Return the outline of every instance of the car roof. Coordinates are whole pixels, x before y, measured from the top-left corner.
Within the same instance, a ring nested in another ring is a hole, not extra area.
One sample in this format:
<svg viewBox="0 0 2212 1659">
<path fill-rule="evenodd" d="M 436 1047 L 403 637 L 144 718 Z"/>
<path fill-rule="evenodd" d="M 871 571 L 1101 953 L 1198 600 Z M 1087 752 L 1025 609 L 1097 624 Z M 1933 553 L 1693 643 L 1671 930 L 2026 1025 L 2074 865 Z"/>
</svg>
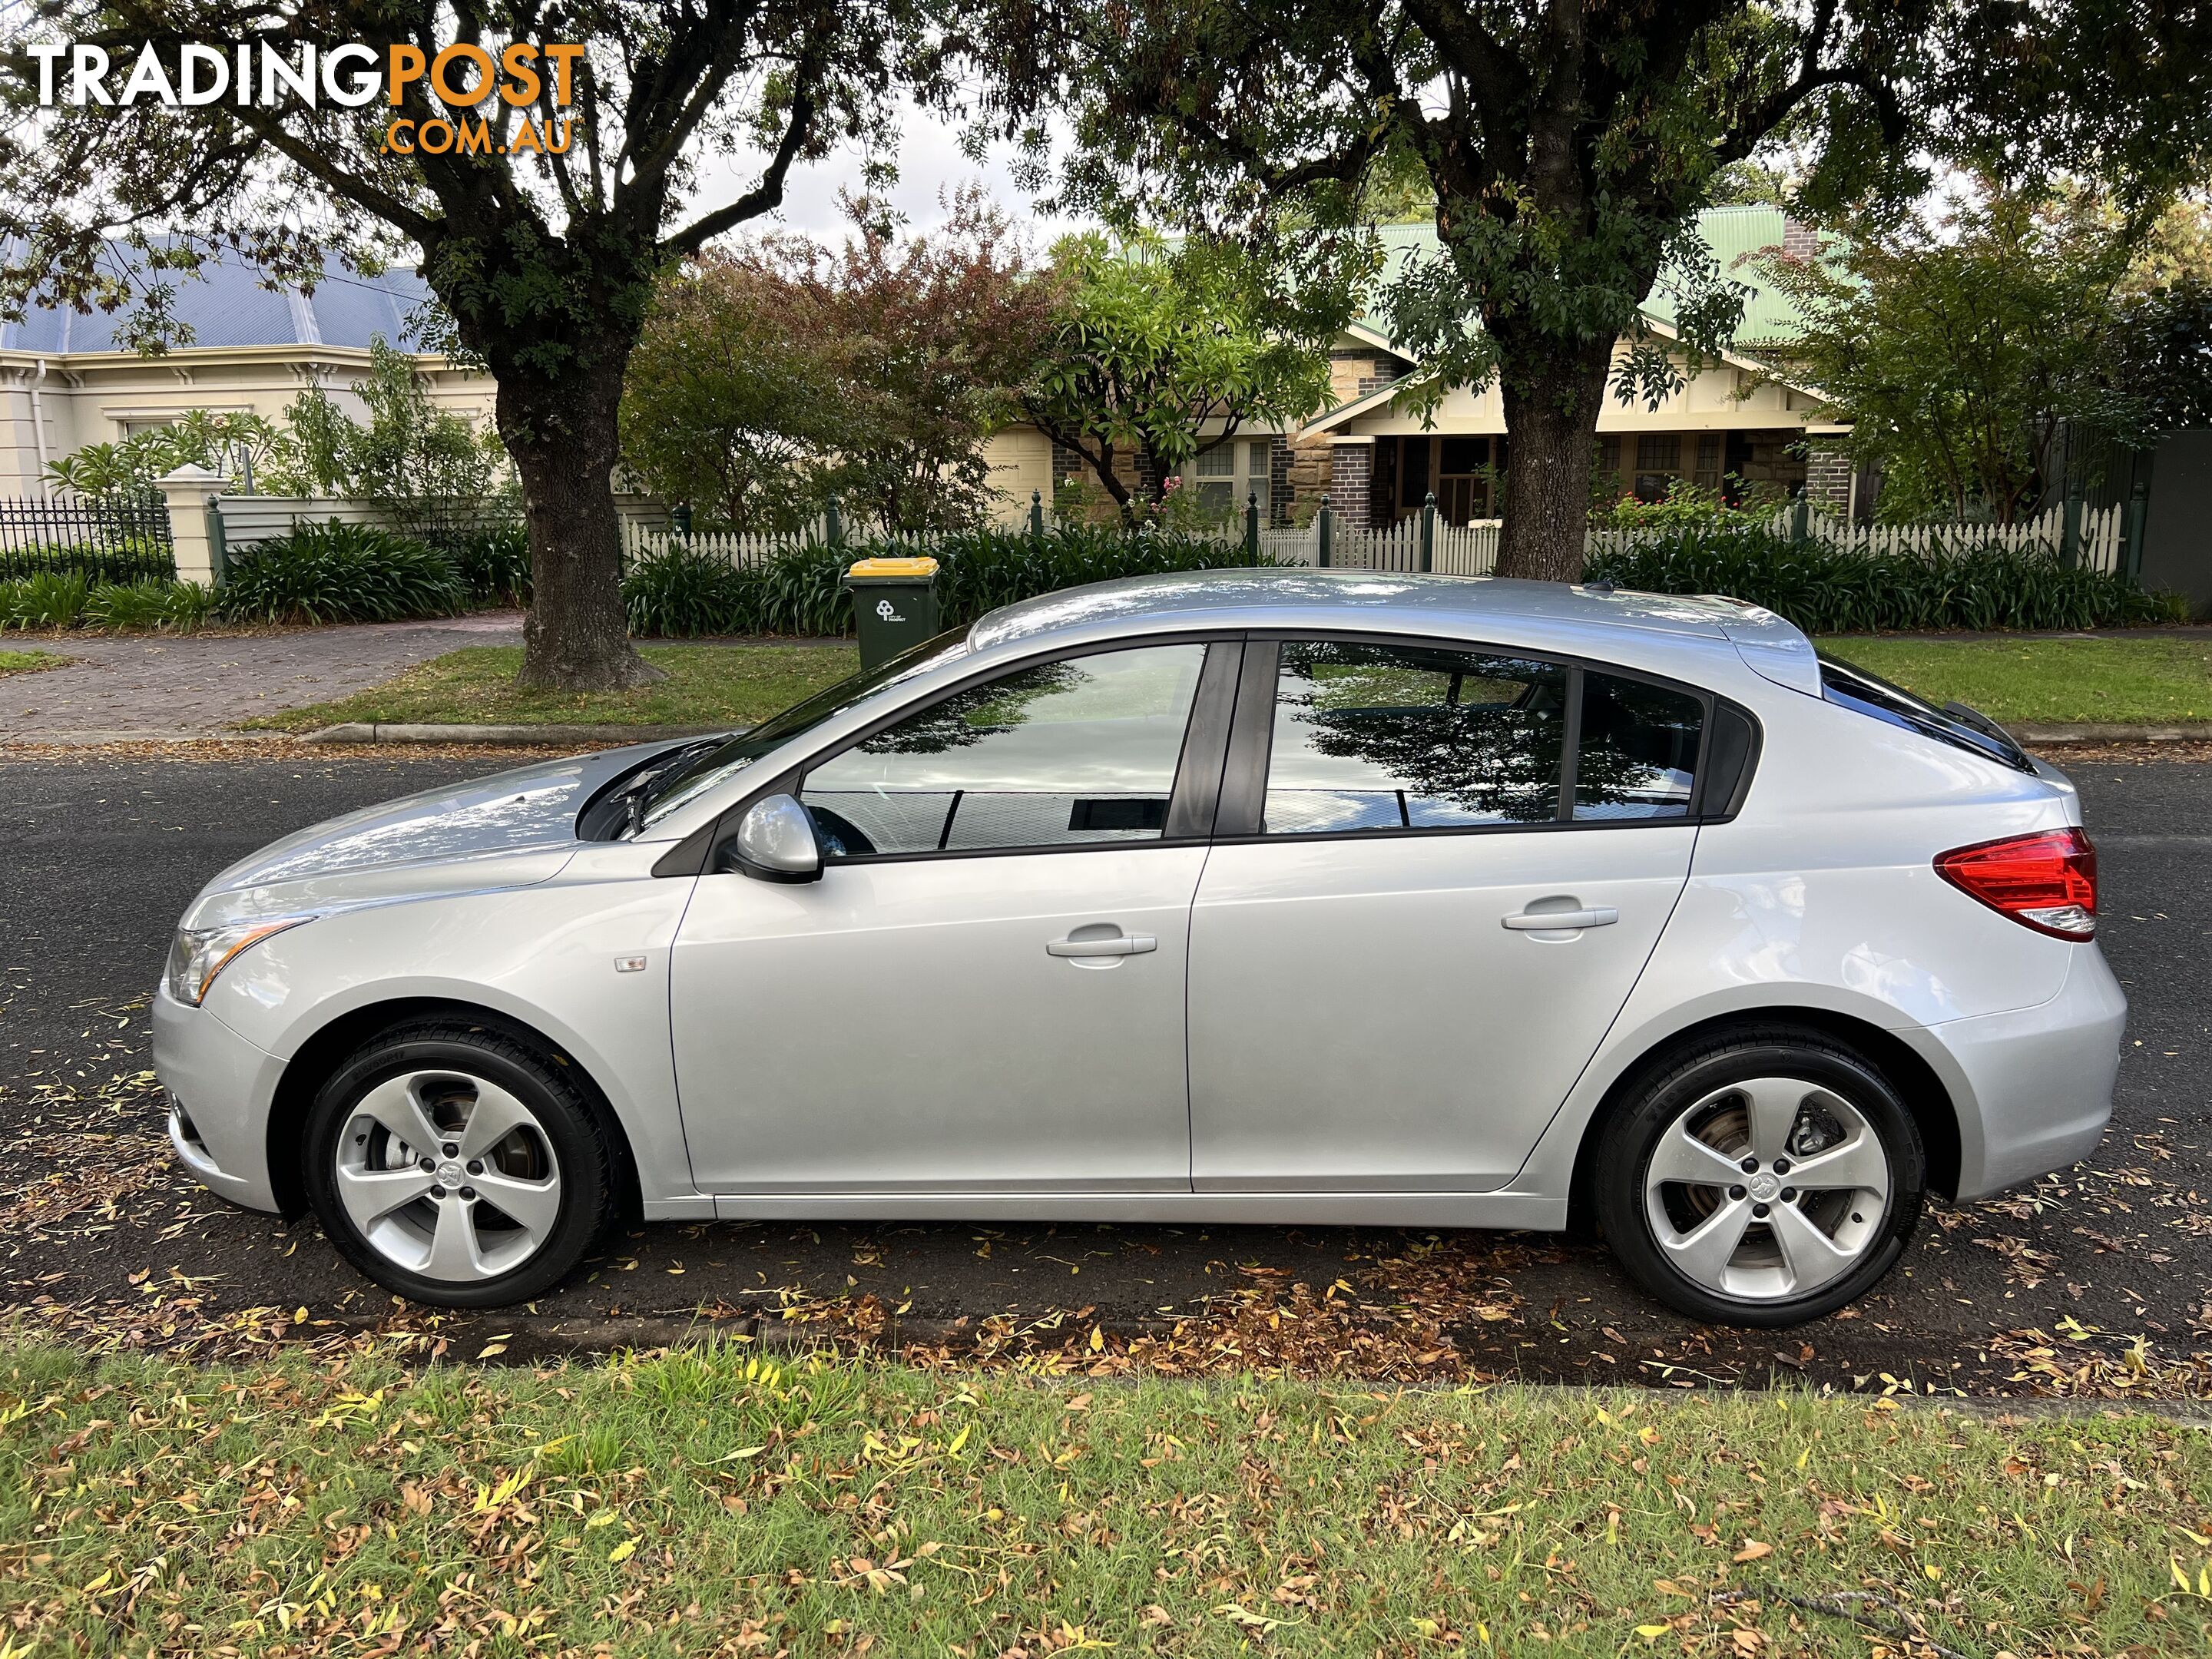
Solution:
<svg viewBox="0 0 2212 1659">
<path fill-rule="evenodd" d="M 1690 641 L 1732 644 L 1748 665 L 1778 684 L 1819 696 L 1818 671 L 1810 642 L 1799 629 L 1769 611 L 1725 597 L 1668 595 L 1613 590 L 1607 586 L 1305 568 L 1274 568 L 1205 570 L 1130 578 L 1057 592 L 994 611 L 974 623 L 968 642 L 976 651 L 1065 632 L 1096 634 L 1103 623 L 1120 629 L 1328 626 L 1364 629 L 1489 627 L 1565 640 L 1577 633 L 1628 629 Z"/>
</svg>

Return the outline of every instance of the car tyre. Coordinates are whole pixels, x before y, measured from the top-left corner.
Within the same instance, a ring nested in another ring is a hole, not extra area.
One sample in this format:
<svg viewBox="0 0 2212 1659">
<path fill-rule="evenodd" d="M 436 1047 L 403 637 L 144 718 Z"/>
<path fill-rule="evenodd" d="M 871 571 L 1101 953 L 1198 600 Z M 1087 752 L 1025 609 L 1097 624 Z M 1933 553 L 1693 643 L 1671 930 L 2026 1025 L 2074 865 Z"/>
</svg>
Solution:
<svg viewBox="0 0 2212 1659">
<path fill-rule="evenodd" d="M 395 1025 L 356 1050 L 319 1089 L 310 1109 L 303 1146 L 305 1187 L 325 1234 L 350 1263 L 375 1282 L 419 1304 L 486 1310 L 531 1299 L 558 1284 L 594 1245 L 614 1212 L 616 1158 L 601 1117 L 567 1065 L 530 1040 L 495 1027 L 441 1018 Z"/>
<path fill-rule="evenodd" d="M 1846 1044 L 1808 1029 L 1779 1027 L 1735 1031 L 1669 1060 L 1635 1086 L 1607 1125 L 1599 1148 L 1593 1194 L 1601 1229 L 1617 1257 L 1640 1285 L 1663 1303 L 1704 1323 L 1759 1328 L 1786 1327 L 1822 1316 L 1860 1297 L 1891 1269 L 1914 1232 L 1925 1200 L 1926 1150 L 1911 1114 L 1880 1068 Z"/>
</svg>

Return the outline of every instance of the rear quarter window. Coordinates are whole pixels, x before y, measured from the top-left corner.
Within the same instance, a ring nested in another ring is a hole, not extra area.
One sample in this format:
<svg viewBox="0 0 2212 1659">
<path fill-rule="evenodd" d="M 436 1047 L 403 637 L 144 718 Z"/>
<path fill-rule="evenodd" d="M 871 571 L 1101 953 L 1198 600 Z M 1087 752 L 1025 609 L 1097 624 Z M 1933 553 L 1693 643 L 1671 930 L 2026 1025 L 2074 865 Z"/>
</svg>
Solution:
<svg viewBox="0 0 2212 1659">
<path fill-rule="evenodd" d="M 1960 703 L 1939 707 L 1844 659 L 1823 652 L 1818 653 L 1825 700 L 2026 772 L 2033 772 L 2034 765 L 2020 746 L 2000 726 Z"/>
</svg>

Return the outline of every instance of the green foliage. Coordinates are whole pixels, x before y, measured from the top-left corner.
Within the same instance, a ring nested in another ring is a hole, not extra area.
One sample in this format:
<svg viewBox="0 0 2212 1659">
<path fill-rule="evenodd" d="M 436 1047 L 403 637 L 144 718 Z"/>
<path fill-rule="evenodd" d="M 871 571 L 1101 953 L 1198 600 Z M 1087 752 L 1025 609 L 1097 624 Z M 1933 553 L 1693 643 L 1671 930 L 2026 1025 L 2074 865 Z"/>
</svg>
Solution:
<svg viewBox="0 0 2212 1659">
<path fill-rule="evenodd" d="M 1763 605 L 1810 633 L 1959 629 L 2074 629 L 2173 620 L 2172 601 L 2146 591 L 2123 575 L 2064 567 L 2051 551 L 1967 550 L 1873 555 L 1835 550 L 1811 538 L 1802 543 L 1756 526 L 1696 526 L 1664 539 L 1595 554 L 1588 560 L 1586 580 L 1609 580 L 1620 588 L 1656 592 L 1723 594 Z"/>
<path fill-rule="evenodd" d="M 1155 480 L 1173 478 L 1196 455 L 1234 437 L 1243 426 L 1296 425 L 1328 401 L 1330 344 L 1354 309 L 1354 295 L 1372 269 L 1373 246 L 1360 237 L 1340 242 L 1317 237 L 1306 260 L 1261 259 L 1228 242 L 1197 236 L 1173 246 L 1155 234 L 1134 233 L 1119 243 L 1096 233 L 1065 239 L 1054 251 L 1053 273 L 1061 297 L 1019 398 L 1023 417 L 1040 432 L 1083 455 L 1092 476 L 1131 523 L 1140 521 L 1139 502 L 1115 464 L 1139 458 Z"/>
<path fill-rule="evenodd" d="M 947 223 L 928 234 L 901 238 L 880 204 L 864 198 L 847 204 L 854 229 L 839 250 L 805 236 L 783 235 L 702 258 L 663 284 L 626 380 L 623 411 L 624 459 L 656 494 L 690 503 L 700 523 L 787 531 L 814 518 L 829 493 L 840 493 L 851 518 L 901 534 L 944 529 L 982 516 L 989 494 L 984 443 L 1004 422 L 1052 302 L 1051 284 L 1030 270 L 1011 222 L 973 187 L 950 198 Z"/>
<path fill-rule="evenodd" d="M 623 587 L 633 635 L 676 637 L 763 635 L 842 635 L 852 630 L 851 599 L 839 579 L 863 549 L 808 543 L 751 565 L 733 566 L 722 557 L 673 542 L 632 565 Z M 971 531 L 934 539 L 924 549 L 938 559 L 939 616 L 946 626 L 960 625 L 996 607 L 1062 588 L 1124 577 L 1215 568 L 1238 559 L 1237 551 L 1210 538 L 1153 532 L 1133 535 L 1114 526 L 1084 526 L 1052 530 L 1041 541 L 1024 533 L 993 530 Z"/>
<path fill-rule="evenodd" d="M 40 573 L 0 582 L 0 629 L 151 629 L 186 633 L 204 625 L 213 612 L 214 596 L 211 590 L 196 584 L 153 578 L 123 584 L 100 580 L 79 571 L 64 570 Z"/>
<path fill-rule="evenodd" d="M 1899 523 L 1929 517 L 1986 516 L 2008 523 L 2033 508 L 2052 465 L 2060 422 L 2069 420 L 2102 430 L 2132 429 L 2140 416 L 2126 388 L 2111 386 L 2104 371 L 2114 289 L 2127 271 L 2130 248 L 2094 199 L 2082 194 L 1982 191 L 1953 201 L 1942 214 L 1854 224 L 1839 252 L 1817 260 L 1770 259 L 1765 269 L 1808 320 L 1789 358 L 1853 423 L 1850 449 L 1882 465 L 1881 515 Z"/>
<path fill-rule="evenodd" d="M 448 540 L 447 548 L 470 593 L 479 603 L 526 605 L 532 595 L 532 568 L 526 527 L 519 520 L 505 520 L 458 532 Z"/>
<path fill-rule="evenodd" d="M 2179 428 L 2212 425 L 2212 276 L 2199 273 L 2165 288 L 2128 296 L 2113 322 L 2101 364 L 2102 377 L 2113 393 L 2133 403 L 2134 431 L 2125 434 L 2144 443 Z"/>
<path fill-rule="evenodd" d="M 1766 527 L 1785 501 L 1781 492 L 1771 484 L 1759 483 L 1746 489 L 1737 504 L 1731 506 L 1719 489 L 1699 485 L 1689 479 L 1678 477 L 1670 481 L 1665 497 L 1648 502 L 1626 495 L 1607 501 L 1592 513 L 1591 523 L 1598 527 L 1751 530 Z"/>
<path fill-rule="evenodd" d="M 355 391 L 368 409 L 368 425 L 353 421 L 319 386 L 301 395 L 287 411 L 306 476 L 319 493 L 374 501 L 386 509 L 409 534 L 444 544 L 461 535 L 485 501 L 507 490 L 508 469 L 496 434 L 433 403 L 410 357 L 378 336 L 372 339 L 369 373 Z"/>
<path fill-rule="evenodd" d="M 80 495 L 102 501 L 145 500 L 155 480 L 190 463 L 223 475 L 232 489 L 252 489 L 264 494 L 292 494 L 301 488 L 306 478 L 301 447 L 295 436 L 259 416 L 246 412 L 215 412 L 202 409 L 189 411 L 167 425 L 141 431 L 118 441 L 89 445 L 47 465 L 47 475 L 57 483 Z"/>
<path fill-rule="evenodd" d="M 173 577 L 173 552 L 167 542 L 137 532 L 126 532 L 101 541 L 71 544 L 45 544 L 0 551 L 0 577 L 24 577 L 49 572 L 79 574 L 94 581 L 127 581 Z M 161 511 L 156 496 L 152 510 Z"/>
<path fill-rule="evenodd" d="M 470 595 L 451 556 L 419 541 L 372 527 L 331 520 L 320 526 L 298 526 L 285 536 L 254 544 L 234 555 L 220 599 L 222 612 L 231 618 L 272 621 L 384 621 L 457 614 L 467 608 Z"/>
</svg>

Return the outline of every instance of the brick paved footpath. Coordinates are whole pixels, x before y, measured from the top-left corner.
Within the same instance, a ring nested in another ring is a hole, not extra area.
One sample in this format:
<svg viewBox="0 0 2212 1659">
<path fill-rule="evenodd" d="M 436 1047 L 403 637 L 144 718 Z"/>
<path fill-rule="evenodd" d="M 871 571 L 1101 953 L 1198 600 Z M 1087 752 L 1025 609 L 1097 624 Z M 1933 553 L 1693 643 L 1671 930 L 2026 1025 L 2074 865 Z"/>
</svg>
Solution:
<svg viewBox="0 0 2212 1659">
<path fill-rule="evenodd" d="M 465 646 L 520 642 L 520 614 L 501 612 L 433 621 L 308 628 L 247 635 L 0 635 L 0 647 L 46 649 L 72 659 L 57 670 L 0 677 L 0 743 L 82 744 L 112 742 L 178 740 L 222 735 L 244 720 L 290 708 L 332 700 L 389 680 L 409 666 Z"/>
</svg>

